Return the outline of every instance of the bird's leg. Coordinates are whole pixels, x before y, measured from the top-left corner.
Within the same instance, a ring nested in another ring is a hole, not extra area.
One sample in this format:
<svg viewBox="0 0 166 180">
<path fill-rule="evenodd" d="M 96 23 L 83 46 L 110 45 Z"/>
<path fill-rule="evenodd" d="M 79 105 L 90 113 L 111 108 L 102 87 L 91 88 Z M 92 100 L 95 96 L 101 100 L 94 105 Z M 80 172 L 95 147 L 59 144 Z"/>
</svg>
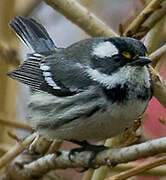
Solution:
<svg viewBox="0 0 166 180">
<path fill-rule="evenodd" d="M 97 154 L 98 153 L 104 150 L 108 149 L 109 148 L 103 145 L 94 145 L 90 144 L 86 141 L 81 141 L 71 140 L 71 142 L 72 142 L 79 145 L 80 146 L 82 147 L 72 149 L 69 154 L 69 159 L 72 161 L 71 155 L 72 156 L 77 152 L 86 151 L 90 151 L 92 153 L 90 158 L 89 161 L 89 165 L 91 165 L 91 163 L 95 158 Z"/>
</svg>

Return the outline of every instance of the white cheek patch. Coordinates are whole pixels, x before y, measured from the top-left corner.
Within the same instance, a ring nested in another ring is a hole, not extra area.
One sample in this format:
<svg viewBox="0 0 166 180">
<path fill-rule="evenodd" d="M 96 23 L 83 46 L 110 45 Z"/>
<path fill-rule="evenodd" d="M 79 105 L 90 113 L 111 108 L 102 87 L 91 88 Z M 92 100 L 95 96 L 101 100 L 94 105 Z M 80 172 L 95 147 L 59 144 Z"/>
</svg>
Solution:
<svg viewBox="0 0 166 180">
<path fill-rule="evenodd" d="M 98 82 L 104 85 L 109 88 L 110 86 L 111 84 L 112 86 L 112 80 L 111 76 L 100 72 L 97 70 L 87 67 L 86 69 L 86 73 L 88 73 L 89 77 L 93 80 Z"/>
<path fill-rule="evenodd" d="M 97 45 L 93 50 L 93 55 L 94 55 L 100 58 L 109 57 L 110 57 L 119 53 L 119 52 L 115 45 L 108 41 L 104 42 L 102 42 Z"/>
<path fill-rule="evenodd" d="M 86 67 L 86 72 L 91 79 L 98 82 L 108 88 L 114 88 L 117 84 L 121 84 L 123 86 L 127 81 L 131 83 L 133 87 L 138 88 L 140 87 L 140 84 L 144 84 L 145 87 L 150 88 L 151 84 L 150 83 L 150 75 L 148 69 L 145 67 L 141 68 L 143 69 L 136 68 L 138 67 L 125 66 L 121 68 L 120 69 L 120 70 L 116 72 L 111 75 L 106 74 L 102 73 L 95 69 L 89 68 L 91 67 Z"/>
</svg>

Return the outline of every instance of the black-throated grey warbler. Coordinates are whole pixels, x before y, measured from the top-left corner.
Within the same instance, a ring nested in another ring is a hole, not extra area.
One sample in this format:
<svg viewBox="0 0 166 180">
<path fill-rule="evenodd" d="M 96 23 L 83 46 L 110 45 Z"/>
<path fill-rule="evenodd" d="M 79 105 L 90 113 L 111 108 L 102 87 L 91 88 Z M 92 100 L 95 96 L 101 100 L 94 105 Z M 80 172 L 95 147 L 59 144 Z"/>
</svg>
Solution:
<svg viewBox="0 0 166 180">
<path fill-rule="evenodd" d="M 27 59 L 15 70 L 9 73 L 12 78 L 28 85 L 35 90 L 32 94 L 29 106 L 28 118 L 33 121 L 39 133 L 47 137 L 52 138 L 73 141 L 98 141 L 115 136 L 122 132 L 127 128 L 131 126 L 134 120 L 145 111 L 149 101 L 152 97 L 153 89 L 151 77 L 147 65 L 151 60 L 146 55 L 146 49 L 142 42 L 138 40 L 126 37 L 114 37 L 116 38 L 100 37 L 92 38 L 80 41 L 66 48 L 57 48 L 42 25 L 29 18 L 19 17 L 15 17 L 11 24 L 11 26 L 21 39 L 34 50 L 33 54 L 28 55 Z"/>
</svg>

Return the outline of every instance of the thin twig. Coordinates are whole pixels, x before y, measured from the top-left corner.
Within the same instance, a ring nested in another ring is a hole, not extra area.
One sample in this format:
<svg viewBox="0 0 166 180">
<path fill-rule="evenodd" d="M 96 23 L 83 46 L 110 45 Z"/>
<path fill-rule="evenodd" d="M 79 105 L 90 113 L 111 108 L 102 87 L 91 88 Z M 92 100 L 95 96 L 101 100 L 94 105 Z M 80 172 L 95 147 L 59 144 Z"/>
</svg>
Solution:
<svg viewBox="0 0 166 180">
<path fill-rule="evenodd" d="M 25 1 L 18 3 L 16 3 L 15 14 L 15 16 L 19 16 L 17 15 L 22 16 L 28 16 L 41 2 L 41 0 L 27 0 L 29 1 Z"/>
<path fill-rule="evenodd" d="M 157 119 L 161 122 L 159 123 L 162 123 L 165 127 L 166 125 L 166 121 L 165 117 L 161 116 Z"/>
<path fill-rule="evenodd" d="M 155 25 L 150 31 L 145 38 L 144 42 L 144 46 L 145 45 L 147 49 L 149 54 L 150 54 L 156 50 L 159 46 L 159 44 L 162 38 L 163 34 L 162 32 L 163 32 L 164 27 L 165 15 L 162 19 L 161 17 L 161 20 L 155 24 Z M 160 31 L 160 35 L 159 33 Z"/>
<path fill-rule="evenodd" d="M 154 95 L 165 108 L 166 106 L 166 81 L 161 77 L 157 71 L 150 66 L 149 65 L 151 73 L 154 87 Z"/>
<path fill-rule="evenodd" d="M 156 63 L 155 70 L 158 72 L 160 72 L 160 68 L 161 69 L 163 64 L 166 62 L 164 57 L 161 57 L 157 64 Z"/>
<path fill-rule="evenodd" d="M 145 6 L 147 6 L 149 4 L 150 0 L 141 0 L 142 4 Z"/>
<path fill-rule="evenodd" d="M 151 159 L 139 164 L 135 167 L 127 171 L 119 173 L 120 174 L 111 177 L 106 180 L 124 180 L 133 176 L 135 176 L 139 174 L 155 167 L 166 164 L 166 156 L 162 156 L 164 157 L 155 158 Z"/>
<path fill-rule="evenodd" d="M 164 44 L 164 45 L 151 54 L 150 55 L 149 57 L 152 59 L 152 67 L 154 68 L 160 59 L 160 57 L 166 53 L 166 44 Z"/>
<path fill-rule="evenodd" d="M 19 154 L 30 145 L 35 138 L 36 137 L 36 133 L 33 133 L 33 134 L 29 136 L 23 141 L 19 143 L 18 143 L 13 147 L 12 148 L 12 149 L 8 151 L 5 155 L 0 158 L 0 168 L 4 167 L 6 164 L 10 162 Z"/>
<path fill-rule="evenodd" d="M 12 127 L 26 130 L 31 131 L 33 131 L 33 128 L 29 125 L 28 124 L 16 121 L 13 121 L 5 119 L 0 118 L 0 124 Z"/>
<path fill-rule="evenodd" d="M 64 141 L 58 140 L 54 140 L 51 144 L 47 152 L 47 154 L 49 154 L 57 152 L 61 146 L 63 142 Z"/>
<path fill-rule="evenodd" d="M 162 3 L 165 0 L 152 0 L 145 8 L 129 26 L 124 33 L 124 36 L 136 37 L 140 39 L 142 37 L 153 27 L 160 18 L 162 18 L 165 13 L 165 3 L 163 6 Z M 157 12 L 157 16 L 156 14 Z"/>
<path fill-rule="evenodd" d="M 91 168 L 89 169 L 88 170 L 84 175 L 82 179 L 83 180 L 93 180 L 90 178 L 92 178 L 94 171 L 95 170 Z"/>
<path fill-rule="evenodd" d="M 12 147 L 12 146 L 6 143 L 1 143 L 0 146 L 0 153 L 4 154 L 5 153 L 9 151 Z"/>
<path fill-rule="evenodd" d="M 147 172 L 144 172 L 140 173 L 144 176 L 158 176 L 162 177 L 164 176 L 165 178 L 166 174 L 166 169 L 163 165 L 163 167 L 159 166 L 161 167 L 156 167 L 152 169 L 145 171 Z M 125 164 L 120 164 L 112 168 L 113 167 L 109 168 L 111 172 L 116 172 L 118 173 L 126 171 L 130 169 L 134 168 L 140 164 L 140 162 L 135 162 L 131 163 Z"/>
<path fill-rule="evenodd" d="M 78 168 L 85 167 L 85 168 L 96 167 L 103 165 L 107 165 L 109 166 L 113 164 L 130 162 L 138 159 L 155 155 L 161 153 L 166 152 L 166 137 L 150 141 L 144 143 L 122 148 L 111 148 L 102 152 L 98 153 L 94 160 L 89 165 L 89 160 L 91 157 L 91 152 L 87 151 L 83 151 L 78 153 L 75 153 L 72 157 L 72 162 L 69 158 L 69 155 L 70 151 L 63 151 L 60 153 L 47 155 L 31 163 L 24 165 L 24 166 L 21 170 L 23 175 L 27 176 L 32 175 L 39 176 L 51 170 L 56 169 L 74 168 Z"/>
<path fill-rule="evenodd" d="M 22 138 L 21 140 L 15 133 L 8 131 L 7 132 L 7 133 L 9 136 L 10 137 L 14 140 L 19 143 L 22 142 Z"/>
<path fill-rule="evenodd" d="M 93 175 L 91 179 L 92 180 L 103 180 L 108 176 L 106 175 L 110 172 L 110 168 L 107 166 L 103 166 L 94 171 Z"/>
<path fill-rule="evenodd" d="M 17 54 L 16 50 L 11 47 L 7 47 L 1 43 L 0 44 L 0 55 L 1 57 L 4 61 L 5 62 L 10 65 L 17 66 L 20 64 L 20 61 Z"/>
<path fill-rule="evenodd" d="M 54 171 L 51 171 L 44 175 L 40 180 L 68 180 L 68 179 L 63 177 L 62 175 L 58 175 L 56 171 L 57 170 L 52 170 Z"/>
<path fill-rule="evenodd" d="M 44 0 L 47 4 L 51 6 L 62 14 L 67 18 L 76 24 L 81 28 L 87 33 L 92 36 L 101 36 L 102 33 L 102 36 L 118 36 L 114 31 L 110 29 L 107 25 L 92 13 L 85 8 L 76 1 L 74 0 Z"/>
<path fill-rule="evenodd" d="M 40 136 L 38 135 L 30 146 L 30 147 L 29 149 L 35 153 L 40 154 L 46 154 L 44 153 L 48 152 L 49 149 L 51 144 L 52 144 L 52 140 L 48 139 L 44 138 L 46 137 Z"/>
</svg>

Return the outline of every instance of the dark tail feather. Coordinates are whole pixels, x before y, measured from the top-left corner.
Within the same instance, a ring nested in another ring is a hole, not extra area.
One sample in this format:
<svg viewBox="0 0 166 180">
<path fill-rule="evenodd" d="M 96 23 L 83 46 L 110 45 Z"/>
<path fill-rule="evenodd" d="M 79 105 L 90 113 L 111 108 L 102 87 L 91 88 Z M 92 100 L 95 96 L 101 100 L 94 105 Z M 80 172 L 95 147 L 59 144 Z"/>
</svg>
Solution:
<svg viewBox="0 0 166 180">
<path fill-rule="evenodd" d="M 53 87 L 48 84 L 45 80 L 43 74 L 44 70 L 43 72 L 40 68 L 40 63 L 43 57 L 42 54 L 39 58 L 39 54 L 34 53 L 34 54 L 29 55 L 28 59 L 23 62 L 18 68 L 12 71 L 7 73 L 10 77 L 14 79 L 31 87 L 32 89 L 41 90 L 57 96 L 69 96 L 74 94 L 75 93 L 71 92 L 66 88 L 60 86 L 56 81 L 53 83 L 57 84 Z M 51 79 L 51 76 L 50 77 Z"/>
<path fill-rule="evenodd" d="M 42 84 L 43 80 L 42 75 L 42 71 L 40 69 L 39 64 L 40 60 L 29 59 L 25 61 L 24 61 L 22 65 L 21 65 L 16 69 L 14 71 L 8 72 L 8 75 L 14 79 L 22 83 L 26 84 L 35 89 L 40 89 L 40 85 Z"/>
<path fill-rule="evenodd" d="M 30 18 L 28 18 L 16 16 L 11 22 L 10 25 L 17 34 L 26 45 L 31 48 L 36 52 L 39 53 L 47 51 L 54 50 L 56 47 L 54 43 L 45 29 L 42 25 L 38 23 L 34 20 Z"/>
</svg>

